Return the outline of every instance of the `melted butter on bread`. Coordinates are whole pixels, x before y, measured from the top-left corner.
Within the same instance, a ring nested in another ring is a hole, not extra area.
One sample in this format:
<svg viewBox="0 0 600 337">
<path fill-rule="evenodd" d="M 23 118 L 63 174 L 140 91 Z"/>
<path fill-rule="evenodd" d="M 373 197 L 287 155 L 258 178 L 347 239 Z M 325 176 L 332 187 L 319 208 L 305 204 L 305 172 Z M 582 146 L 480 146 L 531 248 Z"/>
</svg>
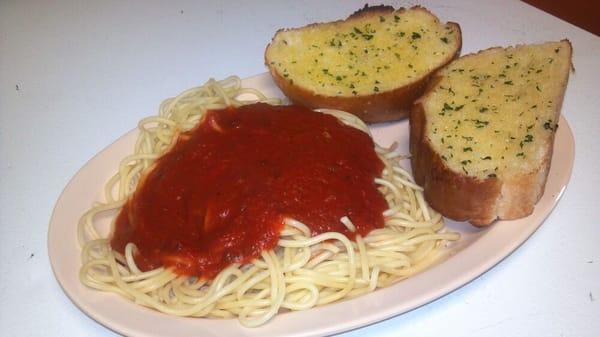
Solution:
<svg viewBox="0 0 600 337">
<path fill-rule="evenodd" d="M 361 96 L 380 93 L 410 84 L 425 76 L 453 57 L 461 45 L 460 31 L 457 25 L 441 24 L 435 16 L 423 8 L 417 7 L 409 9 L 383 11 L 374 15 L 360 15 L 347 20 L 321 24 L 314 24 L 299 29 L 281 30 L 274 37 L 265 54 L 268 67 L 273 68 L 291 84 L 328 96 Z"/>
<path fill-rule="evenodd" d="M 460 58 L 438 73 L 441 78 L 421 101 L 425 110 L 427 123 L 425 134 L 435 152 L 439 154 L 449 169 L 476 178 L 504 177 L 534 171 L 552 150 L 552 143 L 556 129 L 569 70 L 571 66 L 571 47 L 568 40 L 541 44 L 502 48 L 494 48 Z"/>
</svg>

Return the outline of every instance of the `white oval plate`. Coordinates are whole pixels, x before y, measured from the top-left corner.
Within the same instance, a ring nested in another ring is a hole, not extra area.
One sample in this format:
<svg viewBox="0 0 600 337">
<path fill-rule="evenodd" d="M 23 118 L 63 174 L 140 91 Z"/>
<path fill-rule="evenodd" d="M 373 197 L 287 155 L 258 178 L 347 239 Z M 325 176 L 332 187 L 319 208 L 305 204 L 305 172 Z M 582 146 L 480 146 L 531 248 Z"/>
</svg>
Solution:
<svg viewBox="0 0 600 337">
<path fill-rule="evenodd" d="M 59 198 L 50 221 L 48 237 L 49 256 L 55 276 L 70 299 L 85 313 L 108 328 L 125 335 L 138 336 L 213 336 L 234 335 L 257 336 L 312 336 L 333 334 L 370 324 L 405 312 L 430 302 L 462 286 L 488 270 L 517 248 L 539 227 L 555 206 L 565 189 L 570 178 L 574 157 L 574 139 L 567 121 L 561 117 L 555 140 L 554 155 L 544 195 L 537 205 L 533 214 L 520 220 L 498 222 L 486 229 L 478 230 L 465 223 L 447 221 L 448 228 L 461 233 L 462 239 L 449 247 L 450 257 L 425 271 L 392 286 L 358 298 L 305 311 L 280 314 L 264 326 L 252 329 L 244 328 L 235 319 L 223 320 L 174 317 L 141 307 L 114 294 L 99 292 L 86 287 L 79 282 L 80 252 L 76 235 L 77 222 L 82 213 L 101 197 L 102 188 L 105 182 L 115 171 L 121 158 L 132 152 L 137 130 L 131 131 L 106 148 L 89 161 L 71 180 Z M 400 151 L 408 154 L 408 121 L 378 125 L 371 128 L 375 140 L 383 146 L 398 141 Z M 283 97 L 268 74 L 263 74 L 244 80 L 244 86 L 257 88 L 269 96 Z"/>
</svg>

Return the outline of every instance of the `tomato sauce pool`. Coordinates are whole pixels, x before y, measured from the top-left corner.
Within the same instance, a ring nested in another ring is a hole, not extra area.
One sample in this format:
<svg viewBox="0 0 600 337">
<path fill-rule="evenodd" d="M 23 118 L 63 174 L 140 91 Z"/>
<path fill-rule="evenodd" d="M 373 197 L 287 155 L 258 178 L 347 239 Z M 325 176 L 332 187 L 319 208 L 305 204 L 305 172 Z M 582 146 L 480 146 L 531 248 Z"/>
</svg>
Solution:
<svg viewBox="0 0 600 337">
<path fill-rule="evenodd" d="M 286 218 L 299 220 L 309 227 L 313 235 L 333 231 L 343 233 L 352 240 L 356 234 L 364 235 L 384 225 L 383 213 L 387 208 L 387 203 L 373 181 L 383 171 L 383 164 L 375 153 L 372 139 L 361 131 L 342 124 L 337 118 L 297 106 L 272 106 L 265 104 L 254 104 L 209 112 L 197 127 L 180 135 L 170 150 L 156 160 L 154 167 L 143 177 L 134 194 L 125 204 L 117 217 L 111 240 L 112 248 L 122 253 L 128 242 L 135 243 L 138 250 L 134 257 L 141 271 L 163 266 L 173 268 L 179 275 L 191 275 L 210 279 L 232 263 L 245 263 L 276 246 Z M 339 220 L 346 215 L 356 226 L 356 232 L 350 232 Z"/>
</svg>

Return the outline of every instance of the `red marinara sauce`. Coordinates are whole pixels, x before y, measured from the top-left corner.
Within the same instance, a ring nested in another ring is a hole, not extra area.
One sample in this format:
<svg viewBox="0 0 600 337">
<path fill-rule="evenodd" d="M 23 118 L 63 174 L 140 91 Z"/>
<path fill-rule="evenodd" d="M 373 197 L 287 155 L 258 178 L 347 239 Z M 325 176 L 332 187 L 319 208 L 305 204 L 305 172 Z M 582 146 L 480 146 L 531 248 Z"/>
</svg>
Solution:
<svg viewBox="0 0 600 337">
<path fill-rule="evenodd" d="M 126 244 L 132 241 L 137 247 L 136 262 L 141 270 L 150 270 L 161 266 L 172 267 L 179 275 L 191 275 L 210 279 L 232 263 L 246 263 L 277 244 L 285 218 L 293 218 L 306 224 L 314 235 L 331 231 L 340 232 L 352 239 L 356 233 L 364 235 L 384 225 L 383 213 L 387 208 L 387 203 L 374 182 L 374 178 L 380 176 L 384 165 L 375 153 L 372 139 L 361 131 L 342 124 L 337 118 L 297 106 L 273 106 L 265 104 L 254 104 L 209 112 L 196 128 L 180 135 L 171 149 L 158 159 L 121 210 L 116 220 L 111 243 L 113 249 L 123 252 Z M 357 228 L 353 234 L 339 221 L 347 215 Z"/>
</svg>

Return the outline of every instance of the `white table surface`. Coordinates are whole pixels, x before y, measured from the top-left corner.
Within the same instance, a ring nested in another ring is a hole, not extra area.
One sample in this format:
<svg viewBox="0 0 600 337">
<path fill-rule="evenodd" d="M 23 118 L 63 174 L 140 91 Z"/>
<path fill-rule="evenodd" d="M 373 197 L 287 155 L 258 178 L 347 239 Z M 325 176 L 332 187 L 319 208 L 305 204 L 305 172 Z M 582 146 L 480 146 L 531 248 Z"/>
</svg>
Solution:
<svg viewBox="0 0 600 337">
<path fill-rule="evenodd" d="M 0 336 L 110 336 L 115 334 L 80 312 L 63 293 L 51 271 L 47 251 L 48 222 L 58 196 L 70 179 L 91 157 L 134 126 L 143 117 L 154 114 L 161 100 L 204 82 L 210 77 L 223 78 L 231 74 L 246 77 L 264 72 L 263 51 L 276 29 L 342 18 L 362 6 L 365 1 L 225 1 L 86 1 L 5 1 L 0 1 Z M 534 235 L 510 256 L 482 276 L 445 297 L 407 313 L 345 334 L 349 336 L 600 336 L 600 218 L 592 213 L 599 208 L 600 168 L 600 38 L 518 1 L 421 1 L 444 21 L 460 22 L 463 33 L 463 54 L 492 46 L 569 38 L 573 44 L 575 73 L 571 76 L 562 112 L 575 132 L 576 156 L 572 179 L 560 203 Z M 392 1 L 396 7 L 415 3 Z"/>
</svg>

